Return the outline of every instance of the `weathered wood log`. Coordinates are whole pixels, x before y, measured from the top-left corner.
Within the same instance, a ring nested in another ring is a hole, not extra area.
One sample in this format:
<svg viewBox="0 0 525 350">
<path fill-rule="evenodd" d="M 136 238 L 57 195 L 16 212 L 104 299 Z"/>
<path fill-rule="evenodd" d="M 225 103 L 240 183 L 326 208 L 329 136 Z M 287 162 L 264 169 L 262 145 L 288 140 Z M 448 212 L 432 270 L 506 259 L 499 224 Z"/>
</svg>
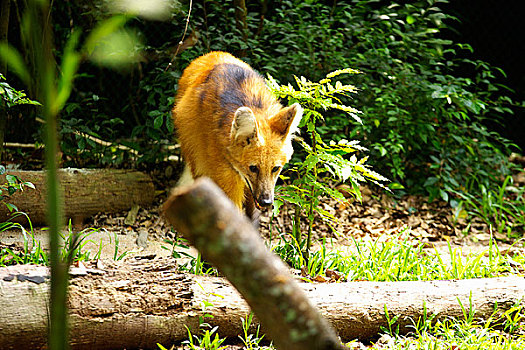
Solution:
<svg viewBox="0 0 525 350">
<path fill-rule="evenodd" d="M 71 344 L 73 349 L 119 349 L 128 348 L 158 349 L 157 342 L 167 346 L 187 338 L 186 324 L 196 335 L 203 302 L 212 303 L 205 311 L 215 317 L 205 321 L 218 328 L 219 336 L 234 339 L 242 332 L 240 317 L 246 317 L 250 309 L 235 288 L 222 278 L 187 275 L 179 273 L 172 259 L 145 259 L 129 258 L 124 262 L 105 261 L 104 271 L 88 269 L 88 275 L 72 277 L 70 287 L 70 303 Z M 467 309 L 471 304 L 477 318 L 486 319 L 493 314 L 495 305 L 503 312 L 514 305 L 525 303 L 525 279 L 518 277 L 499 278 L 451 281 L 383 282 L 358 282 L 321 284 L 299 283 L 309 298 L 332 324 L 344 341 L 359 339 L 365 341 L 377 338 L 380 328 L 389 326 L 384 311 L 386 306 L 390 317 L 399 316 L 400 334 L 406 334 L 410 329 L 411 319 L 416 321 L 425 316 L 437 315 L 435 321 L 450 317 L 464 318 L 460 302 Z M 0 268 L 0 349 L 36 349 L 46 346 L 49 291 L 49 270 L 43 266 L 20 265 Z"/>
<path fill-rule="evenodd" d="M 312 304 L 291 275 L 283 262 L 274 254 L 269 251 L 252 224 L 209 178 L 200 178 L 191 185 L 177 189 L 163 207 L 167 221 L 180 232 L 200 251 L 204 258 L 214 264 L 242 294 L 260 321 L 268 335 L 279 349 L 294 350 L 314 350 L 345 349 L 331 327 Z"/>
<path fill-rule="evenodd" d="M 116 212 L 130 209 L 135 204 L 142 206 L 149 206 L 153 201 L 155 192 L 153 182 L 149 176 L 137 171 L 110 169 L 60 169 L 59 174 L 64 202 L 64 216 L 66 220 L 72 219 L 74 223 L 80 223 L 85 219 L 99 212 Z M 22 192 L 18 192 L 9 198 L 8 202 L 17 206 L 19 210 L 27 213 L 33 225 L 41 225 L 46 223 L 46 171 L 9 171 L 9 174 L 18 176 L 23 181 L 28 181 L 33 183 L 37 189 L 28 188 Z M 0 209 L 0 222 L 5 221 L 10 214 L 5 205 L 1 204 Z M 18 222 L 26 223 L 25 217 L 19 215 Z M 1 184 L 5 182 L 5 175 L 1 175 L 0 180 Z"/>
</svg>

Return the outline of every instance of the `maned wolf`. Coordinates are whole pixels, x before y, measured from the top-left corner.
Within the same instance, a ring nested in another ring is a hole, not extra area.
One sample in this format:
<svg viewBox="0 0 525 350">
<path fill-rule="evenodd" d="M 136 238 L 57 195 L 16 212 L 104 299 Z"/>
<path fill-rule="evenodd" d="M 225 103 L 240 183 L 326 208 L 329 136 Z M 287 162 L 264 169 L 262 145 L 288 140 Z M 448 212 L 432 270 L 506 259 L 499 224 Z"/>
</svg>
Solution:
<svg viewBox="0 0 525 350">
<path fill-rule="evenodd" d="M 284 108 L 272 94 L 266 85 L 263 78 L 247 64 L 225 52 L 211 52 L 194 60 L 184 71 L 180 80 L 175 105 L 172 112 L 186 166 L 183 177 L 179 183 L 202 176 L 209 176 L 236 205 L 256 222 L 259 208 L 269 206 L 273 203 L 275 183 L 284 164 L 288 162 L 293 152 L 291 140 L 301 119 L 303 110 L 298 103 Z"/>
</svg>

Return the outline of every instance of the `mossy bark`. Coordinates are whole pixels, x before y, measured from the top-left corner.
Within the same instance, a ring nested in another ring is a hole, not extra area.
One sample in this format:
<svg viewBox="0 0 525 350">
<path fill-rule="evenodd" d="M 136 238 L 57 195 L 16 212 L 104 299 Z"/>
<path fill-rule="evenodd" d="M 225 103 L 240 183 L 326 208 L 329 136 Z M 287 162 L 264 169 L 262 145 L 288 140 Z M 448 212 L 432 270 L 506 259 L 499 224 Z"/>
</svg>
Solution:
<svg viewBox="0 0 525 350">
<path fill-rule="evenodd" d="M 246 5 L 245 0 L 234 0 L 235 14 L 235 21 L 236 27 L 240 34 L 245 44 L 247 45 L 248 35 L 248 29 L 246 17 L 247 17 L 247 9 Z M 236 52 L 236 56 L 241 58 L 246 56 L 246 49 L 242 49 Z"/>
</svg>

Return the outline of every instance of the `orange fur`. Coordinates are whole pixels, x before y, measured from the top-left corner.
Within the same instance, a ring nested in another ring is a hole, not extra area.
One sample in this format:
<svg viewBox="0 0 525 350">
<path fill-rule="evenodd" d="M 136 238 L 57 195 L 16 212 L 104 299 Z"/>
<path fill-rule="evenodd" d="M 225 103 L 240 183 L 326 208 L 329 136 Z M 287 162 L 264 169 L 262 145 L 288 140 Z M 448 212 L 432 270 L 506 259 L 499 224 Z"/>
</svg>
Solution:
<svg viewBox="0 0 525 350">
<path fill-rule="evenodd" d="M 180 143 L 182 154 L 191 171 L 192 177 L 209 176 L 240 209 L 253 205 L 262 206 L 271 204 L 275 183 L 282 167 L 288 162 L 292 154 L 291 139 L 302 116 L 302 109 L 298 104 L 283 108 L 267 87 L 263 78 L 247 64 L 224 52 L 211 52 L 194 60 L 184 71 L 180 81 L 175 105 L 172 112 Z"/>
</svg>

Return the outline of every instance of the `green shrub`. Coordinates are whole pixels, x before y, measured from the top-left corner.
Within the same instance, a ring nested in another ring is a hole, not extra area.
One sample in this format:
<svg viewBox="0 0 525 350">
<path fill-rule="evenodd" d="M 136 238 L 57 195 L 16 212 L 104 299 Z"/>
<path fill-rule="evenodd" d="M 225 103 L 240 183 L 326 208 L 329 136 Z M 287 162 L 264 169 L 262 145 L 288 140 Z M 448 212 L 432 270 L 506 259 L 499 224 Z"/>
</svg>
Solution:
<svg viewBox="0 0 525 350">
<path fill-rule="evenodd" d="M 17 176 L 16 175 L 8 174 L 5 167 L 2 165 L 0 165 L 0 175 L 5 175 L 5 183 L 0 183 L 0 205 L 5 204 L 9 211 L 13 213 L 18 212 L 18 208 L 13 204 L 7 202 L 11 196 L 17 192 L 23 192 L 25 188 L 30 188 L 35 189 L 35 186 L 30 182 L 24 181 Z"/>
<path fill-rule="evenodd" d="M 320 136 L 331 140 L 356 139 L 371 151 L 371 165 L 394 181 L 403 184 L 407 191 L 450 201 L 456 191 L 476 194 L 479 188 L 497 188 L 510 171 L 506 156 L 513 145 L 486 127 L 489 123 L 500 122 L 512 112 L 510 108 L 514 103 L 507 95 L 507 88 L 495 82 L 504 76 L 502 71 L 474 58 L 471 46 L 445 39 L 456 18 L 440 10 L 443 0 L 413 1 L 405 4 L 367 0 L 345 0 L 335 2 L 290 0 L 275 2 L 247 2 L 246 31 L 237 26 L 234 2 L 194 1 L 186 38 L 197 38 L 192 45 L 173 56 L 186 23 L 188 4 L 180 4 L 169 21 L 161 23 L 132 19 L 126 24 L 142 41 L 146 50 L 142 60 L 127 73 L 110 71 L 91 64 L 82 65 L 76 80 L 76 90 L 62 112 L 62 148 L 67 157 L 66 165 L 154 165 L 172 152 L 166 147 L 173 139 L 170 111 L 181 72 L 193 58 L 212 50 L 224 50 L 238 55 L 264 74 L 269 73 L 280 82 L 293 81 L 293 75 L 303 75 L 315 82 L 340 67 L 353 67 L 363 72 L 351 82 L 361 91 L 351 100 L 342 98 L 342 104 L 349 104 L 362 111 L 362 124 L 350 122 L 339 113 L 327 111 L 324 122 L 317 125 Z M 56 43 L 64 43 L 71 35 L 70 16 L 76 25 L 88 31 L 103 15 L 97 5 L 86 2 L 53 7 L 53 18 L 60 22 L 55 25 Z M 82 136 L 80 132 L 111 142 L 109 147 Z M 133 149 L 134 153 L 123 151 L 117 143 Z"/>
<path fill-rule="evenodd" d="M 403 5 L 392 3 L 384 7 L 375 1 L 355 1 L 338 1 L 333 7 L 318 1 L 287 1 L 273 8 L 273 15 L 269 14 L 257 47 L 251 51 L 253 63 L 265 71 L 270 71 L 279 79 L 288 79 L 297 72 L 317 78 L 325 72 L 346 66 L 355 67 L 363 72 L 354 83 L 361 91 L 353 105 L 363 112 L 362 123 L 349 128 L 346 119 L 336 115 L 327 115 L 325 128 L 319 132 L 329 133 L 335 138 L 363 139 L 363 144 L 375 152 L 371 164 L 394 180 L 401 182 L 412 192 L 425 191 L 433 198 L 440 197 L 447 201 L 452 190 L 476 191 L 480 183 L 487 186 L 510 172 L 506 157 L 511 144 L 497 134 L 488 130 L 483 121 L 502 120 L 503 115 L 513 113 L 509 107 L 514 103 L 505 95 L 506 88 L 495 83 L 495 78 L 504 73 L 484 62 L 462 58 L 471 47 L 443 39 L 448 25 L 454 18 L 440 10 L 438 5 L 447 1 L 417 1 Z M 472 72 L 470 77 L 462 77 L 457 74 L 468 67 Z M 470 188 L 460 186 L 468 183 Z"/>
<path fill-rule="evenodd" d="M 484 119 L 499 119 L 503 113 L 510 113 L 508 97 L 496 97 L 500 89 L 493 81 L 496 71 L 485 63 L 458 58 L 457 51 L 466 46 L 454 45 L 451 41 L 439 39 L 439 32 L 447 27 L 442 23 L 451 18 L 434 6 L 439 1 L 431 1 L 397 6 L 393 5 L 370 13 L 365 6 L 361 7 L 363 15 L 368 20 L 354 30 L 362 64 L 357 67 L 365 72 L 362 85 L 366 99 L 361 107 L 366 117 L 360 131 L 368 138 L 371 148 L 377 150 L 383 158 L 381 162 L 391 173 L 392 177 L 406 183 L 413 190 L 423 187 L 432 199 L 439 196 L 446 201 L 450 192 L 473 180 L 488 185 L 502 173 L 508 173 L 508 164 L 503 150 L 510 146 L 508 142 L 486 128 L 482 123 Z M 460 65 L 472 65 L 475 72 L 471 78 L 456 76 Z M 465 190 L 475 190 L 474 186 Z"/>
<path fill-rule="evenodd" d="M 357 158 L 356 153 L 366 151 L 357 141 L 350 141 L 343 139 L 337 143 L 333 141 L 326 142 L 319 132 L 318 126 L 324 122 L 324 113 L 328 110 L 337 110 L 348 119 L 353 119 L 361 123 L 360 112 L 354 108 L 341 103 L 341 98 L 357 92 L 355 86 L 341 83 L 338 79 L 346 74 L 354 75 L 360 73 L 353 69 L 348 68 L 328 73 L 320 82 L 312 82 L 303 77 L 299 78 L 295 77 L 297 90 L 291 84 L 285 85 L 280 85 L 269 75 L 268 84 L 276 96 L 287 99 L 289 104 L 299 102 L 304 108 L 304 113 L 300 125 L 305 132 L 304 139 L 300 139 L 300 143 L 304 157 L 291 162 L 289 173 L 293 173 L 293 178 L 290 183 L 277 189 L 277 198 L 274 204 L 274 211 L 278 212 L 284 201 L 294 204 L 295 209 L 294 226 L 294 238 L 300 248 L 304 247 L 306 258 L 308 258 L 311 242 L 315 211 L 319 214 L 322 219 L 330 225 L 335 221 L 334 217 L 319 205 L 321 198 L 330 198 L 340 201 L 345 201 L 343 194 L 333 188 L 332 181 L 347 182 L 351 184 L 350 191 L 356 198 L 361 199 L 359 185 L 367 181 L 383 186 L 382 182 L 388 180 L 371 169 L 366 163 L 368 157 Z M 306 216 L 308 226 L 307 239 L 304 245 L 300 226 L 301 216 Z"/>
</svg>

